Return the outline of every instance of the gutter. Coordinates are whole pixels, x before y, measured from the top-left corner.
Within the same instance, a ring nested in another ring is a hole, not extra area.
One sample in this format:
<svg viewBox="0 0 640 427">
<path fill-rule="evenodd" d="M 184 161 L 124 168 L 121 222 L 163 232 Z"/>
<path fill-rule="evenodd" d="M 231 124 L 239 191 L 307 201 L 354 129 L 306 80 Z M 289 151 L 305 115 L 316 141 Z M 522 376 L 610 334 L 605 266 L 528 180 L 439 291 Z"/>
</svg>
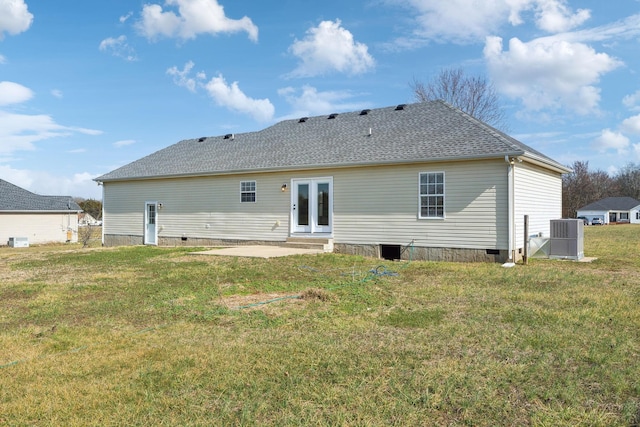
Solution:
<svg viewBox="0 0 640 427">
<path fill-rule="evenodd" d="M 22 213 L 49 213 L 49 214 L 53 213 L 57 214 L 80 213 L 84 211 L 80 210 L 28 210 L 0 210 L 0 213 L 10 213 L 8 214 L 15 213 L 13 214 Z"/>
<path fill-rule="evenodd" d="M 340 169 L 360 167 L 406 165 L 429 163 L 460 162 L 474 160 L 498 160 L 503 158 L 503 156 L 512 157 L 519 157 L 527 154 L 523 151 L 515 151 L 507 153 L 494 153 L 487 155 L 483 155 L 459 157 L 447 157 L 413 160 L 384 161 L 360 163 L 338 164 L 319 164 L 265 168 L 247 169 L 238 169 L 222 171 L 214 171 L 190 173 L 183 173 L 147 176 L 112 178 L 101 179 L 100 177 L 92 179 L 99 183 L 111 182 L 134 181 L 151 180 L 173 178 L 188 178 L 231 175 L 260 173 L 302 171 L 307 170 L 336 169 Z"/>
</svg>

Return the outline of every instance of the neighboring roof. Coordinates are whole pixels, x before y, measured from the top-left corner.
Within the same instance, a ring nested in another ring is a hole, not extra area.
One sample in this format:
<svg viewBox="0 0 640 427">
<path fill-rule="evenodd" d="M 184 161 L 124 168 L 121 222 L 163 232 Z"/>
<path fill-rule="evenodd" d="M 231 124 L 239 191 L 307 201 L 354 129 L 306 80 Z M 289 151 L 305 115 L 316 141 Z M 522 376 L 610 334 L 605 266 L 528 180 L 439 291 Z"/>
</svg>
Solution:
<svg viewBox="0 0 640 427">
<path fill-rule="evenodd" d="M 583 207 L 578 209 L 578 211 L 583 211 L 587 210 L 594 211 L 606 211 L 617 210 L 622 211 L 629 210 L 635 207 L 640 206 L 640 201 L 630 197 L 608 197 L 589 204 Z"/>
<path fill-rule="evenodd" d="M 483 123 L 442 101 L 411 104 L 345 113 L 282 121 L 261 131 L 214 137 L 184 140 L 97 178 L 97 182 L 152 178 L 209 175 L 230 173 L 373 165 L 472 159 L 501 158 L 505 156 L 522 156 L 562 172 L 569 172 L 569 169 L 511 137 Z"/>
<path fill-rule="evenodd" d="M 23 212 L 37 211 L 56 212 L 78 212 L 82 210 L 77 203 L 73 201 L 71 197 L 67 196 L 45 196 L 36 194 L 21 188 L 1 179 L 0 180 L 0 212 L 14 211 Z"/>
</svg>

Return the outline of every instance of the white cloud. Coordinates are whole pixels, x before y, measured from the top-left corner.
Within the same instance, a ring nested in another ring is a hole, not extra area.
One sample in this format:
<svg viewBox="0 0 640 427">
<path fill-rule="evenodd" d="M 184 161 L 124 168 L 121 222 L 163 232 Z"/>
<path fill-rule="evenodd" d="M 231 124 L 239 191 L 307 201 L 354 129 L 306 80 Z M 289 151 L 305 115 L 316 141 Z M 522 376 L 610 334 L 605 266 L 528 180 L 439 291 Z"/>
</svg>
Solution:
<svg viewBox="0 0 640 427">
<path fill-rule="evenodd" d="M 622 101 L 624 105 L 628 108 L 633 111 L 640 109 L 640 90 L 639 90 L 634 93 L 626 96 L 625 96 Z"/>
<path fill-rule="evenodd" d="M 527 109 L 534 110 L 566 108 L 582 114 L 591 113 L 597 111 L 600 98 L 600 90 L 596 85 L 602 75 L 622 65 L 620 61 L 604 53 L 598 53 L 588 45 L 581 43 L 574 43 L 555 38 L 540 38 L 527 43 L 513 37 L 509 42 L 509 51 L 503 51 L 502 39 L 498 37 L 487 37 L 484 52 L 489 71 L 499 91 L 512 98 L 519 98 Z"/>
<path fill-rule="evenodd" d="M 289 51 L 301 60 L 300 65 L 289 75 L 295 77 L 306 77 L 315 76 L 337 71 L 343 73 L 353 75 L 364 73 L 372 69 L 376 63 L 373 58 L 368 52 L 368 48 L 364 43 L 355 42 L 352 34 L 341 26 L 341 20 L 334 21 L 323 21 L 316 27 L 308 29 L 304 40 L 297 40 L 289 47 Z"/>
<path fill-rule="evenodd" d="M 265 122 L 272 119 L 275 111 L 274 107 L 268 99 L 254 99 L 247 96 L 240 90 L 237 82 L 234 82 L 229 85 L 221 74 L 206 83 L 205 88 L 212 99 L 219 105 L 237 112 L 251 115 L 256 121 Z"/>
<path fill-rule="evenodd" d="M 135 61 L 138 59 L 135 50 L 127 42 L 127 38 L 124 34 L 116 38 L 110 37 L 105 39 L 100 42 L 99 49 L 100 51 L 107 52 L 111 53 L 111 55 L 124 59 L 127 61 Z"/>
<path fill-rule="evenodd" d="M 413 43 L 419 42 L 420 39 L 446 41 L 461 43 L 475 43 L 487 36 L 495 33 L 504 25 L 508 23 L 513 26 L 522 25 L 525 21 L 522 15 L 527 14 L 531 15 L 537 27 L 549 33 L 567 31 L 580 25 L 590 18 L 590 10 L 580 9 L 574 12 L 567 6 L 567 0 L 487 0 L 483 1 L 471 0 L 392 0 L 393 2 L 410 7 L 415 15 L 416 28 L 413 35 Z M 399 42 L 412 44 L 411 38 L 403 38 Z"/>
<path fill-rule="evenodd" d="M 9 113 L 0 110 L 0 142 L 0 154 L 9 154 L 15 151 L 24 150 L 35 150 L 34 143 L 40 141 L 52 138 L 73 135 L 71 134 L 80 133 L 88 135 L 97 135 L 103 132 L 84 128 L 64 126 L 56 123 L 53 118 L 47 115 L 30 115 Z"/>
<path fill-rule="evenodd" d="M 0 64 L 5 64 L 6 62 L 6 57 L 0 54 Z"/>
<path fill-rule="evenodd" d="M 25 31 L 29 28 L 33 20 L 33 15 L 28 10 L 27 4 L 22 0 L 0 0 L 0 40 L 2 40 L 5 32 L 9 34 L 15 35 Z"/>
<path fill-rule="evenodd" d="M 616 150 L 621 155 L 626 153 L 628 148 L 630 144 L 630 140 L 620 132 L 616 132 L 609 129 L 604 129 L 601 133 L 601 135 L 594 140 L 594 148 L 601 152 L 604 152 L 610 149 Z"/>
<path fill-rule="evenodd" d="M 119 17 L 119 22 L 122 24 L 126 22 L 133 14 L 134 13 L 130 11 L 125 15 Z"/>
<path fill-rule="evenodd" d="M 58 89 L 54 89 L 52 90 L 51 91 L 51 95 L 55 97 L 60 99 L 63 98 L 64 95 L 62 91 Z"/>
<path fill-rule="evenodd" d="M 296 117 L 326 114 L 343 111 L 351 111 L 367 107 L 367 104 L 347 101 L 355 96 L 350 91 L 328 91 L 320 92 L 314 87 L 305 84 L 301 89 L 290 87 L 282 88 L 278 90 L 278 94 L 285 99 L 287 103 L 293 107 L 293 112 L 287 117 Z"/>
<path fill-rule="evenodd" d="M 167 74 L 171 75 L 174 79 L 174 83 L 179 86 L 187 88 L 190 92 L 196 92 L 197 85 L 201 82 L 206 79 L 206 74 L 202 72 L 196 73 L 196 78 L 190 77 L 191 71 L 195 65 L 192 61 L 188 61 L 184 66 L 182 70 L 179 70 L 175 65 L 167 70 Z"/>
<path fill-rule="evenodd" d="M 577 27 L 590 18 L 590 11 L 585 9 L 579 9 L 574 13 L 570 10 L 565 1 L 549 0 L 538 0 L 536 10 L 536 20 L 538 27 L 548 32 L 553 33 L 567 31 Z"/>
<path fill-rule="evenodd" d="M 585 43 L 592 42 L 601 42 L 613 39 L 630 39 L 640 35 L 640 14 L 636 14 L 628 17 L 622 20 L 616 21 L 608 24 L 586 29 L 562 33 L 545 37 L 539 40 L 547 39 L 552 40 L 558 39 L 570 42 L 581 42 Z"/>
<path fill-rule="evenodd" d="M 85 148 L 81 148 L 77 149 L 74 149 L 66 151 L 71 154 L 75 154 L 84 153 L 87 151 Z"/>
<path fill-rule="evenodd" d="M 246 32 L 249 38 L 254 42 L 258 40 L 258 28 L 253 23 L 251 19 L 245 16 L 237 20 L 231 19 L 225 16 L 224 9 L 216 0 L 166 0 L 165 5 L 178 7 L 178 14 L 173 11 L 163 11 L 162 5 L 154 4 L 144 4 L 142 12 L 142 19 L 136 23 L 136 27 L 141 34 L 152 40 L 160 36 L 169 37 L 177 37 L 183 39 L 192 39 L 201 34 L 236 33 L 242 31 Z"/>
<path fill-rule="evenodd" d="M 101 199 L 102 195 L 101 189 L 94 180 L 100 174 L 91 174 L 87 172 L 74 173 L 68 176 L 64 176 L 54 175 L 44 171 L 35 170 L 15 169 L 8 165 L 0 165 L 0 176 L 5 180 L 11 183 L 34 193 L 44 195 L 65 196 Z"/>
<path fill-rule="evenodd" d="M 632 134 L 640 134 L 640 114 L 633 116 L 626 119 L 622 122 L 621 127 L 622 131 Z"/>
<path fill-rule="evenodd" d="M 172 76 L 176 85 L 183 87 L 194 93 L 200 88 L 204 88 L 210 97 L 219 105 L 234 111 L 251 115 L 256 121 L 265 122 L 271 120 L 274 114 L 275 108 L 268 99 L 254 99 L 249 97 L 242 92 L 237 82 L 228 84 L 221 74 L 207 82 L 205 72 L 197 72 L 193 78 L 191 73 L 195 65 L 192 61 L 188 61 L 181 70 L 174 66 L 167 70 L 167 74 Z"/>
<path fill-rule="evenodd" d="M 114 143 L 113 144 L 114 147 L 119 148 L 130 145 L 135 144 L 136 141 L 134 140 L 128 139 L 130 140 L 121 140 Z"/>
<path fill-rule="evenodd" d="M 0 84 L 0 106 L 4 106 L 8 105 L 17 104 L 27 101 L 33 97 L 33 92 L 28 88 L 24 86 L 17 83 L 6 81 L 2 81 Z"/>
</svg>

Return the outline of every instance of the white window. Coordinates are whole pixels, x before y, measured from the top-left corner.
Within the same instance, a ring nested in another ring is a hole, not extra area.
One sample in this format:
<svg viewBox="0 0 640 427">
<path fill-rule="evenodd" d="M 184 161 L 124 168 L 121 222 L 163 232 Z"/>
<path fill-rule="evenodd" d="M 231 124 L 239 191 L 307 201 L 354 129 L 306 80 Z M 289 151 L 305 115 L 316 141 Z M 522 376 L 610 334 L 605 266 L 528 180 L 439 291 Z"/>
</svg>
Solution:
<svg viewBox="0 0 640 427">
<path fill-rule="evenodd" d="M 243 203 L 256 203 L 256 181 L 240 181 L 240 201 Z"/>
<path fill-rule="evenodd" d="M 629 220 L 628 212 L 621 212 L 620 215 L 620 220 L 627 221 Z"/>
<path fill-rule="evenodd" d="M 445 208 L 444 199 L 445 201 L 445 195 L 444 172 L 425 172 L 419 174 L 419 218 L 444 218 Z"/>
</svg>

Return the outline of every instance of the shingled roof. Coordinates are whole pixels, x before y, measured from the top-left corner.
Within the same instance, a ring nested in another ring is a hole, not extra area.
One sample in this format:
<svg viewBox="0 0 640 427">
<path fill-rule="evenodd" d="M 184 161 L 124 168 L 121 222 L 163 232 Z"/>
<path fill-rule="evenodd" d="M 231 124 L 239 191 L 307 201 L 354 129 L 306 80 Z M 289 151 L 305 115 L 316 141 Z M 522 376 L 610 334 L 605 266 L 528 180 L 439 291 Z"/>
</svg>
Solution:
<svg viewBox="0 0 640 427">
<path fill-rule="evenodd" d="M 630 197 L 608 197 L 589 204 L 576 210 L 581 211 L 609 211 L 613 210 L 620 211 L 627 211 L 640 205 L 640 201 Z"/>
<path fill-rule="evenodd" d="M 97 178 L 97 182 L 168 177 L 213 175 L 230 173 L 305 169 L 473 159 L 502 158 L 506 156 L 523 156 L 565 173 L 569 169 L 530 147 L 468 115 L 442 101 L 420 103 L 282 121 L 261 131 L 213 137 L 184 140 Z"/>
<path fill-rule="evenodd" d="M 45 196 L 36 194 L 21 188 L 4 180 L 0 179 L 0 212 L 31 212 L 35 211 L 40 212 L 79 212 L 83 210 L 68 196 Z"/>
</svg>

